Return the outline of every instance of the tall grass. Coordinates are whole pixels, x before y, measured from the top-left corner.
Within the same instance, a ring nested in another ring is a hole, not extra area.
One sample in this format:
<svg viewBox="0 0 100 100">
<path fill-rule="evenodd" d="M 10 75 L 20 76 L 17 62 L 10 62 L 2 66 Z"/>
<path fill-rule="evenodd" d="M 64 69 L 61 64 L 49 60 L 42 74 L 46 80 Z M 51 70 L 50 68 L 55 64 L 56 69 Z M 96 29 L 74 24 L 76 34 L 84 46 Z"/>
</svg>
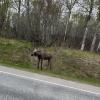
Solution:
<svg viewBox="0 0 100 100">
<path fill-rule="evenodd" d="M 21 69 L 33 72 L 37 72 L 39 73 L 51 75 L 62 78 L 67 79 L 75 80 L 79 81 L 86 82 L 98 85 L 100 85 L 100 55 L 96 54 L 97 53 L 83 52 L 79 50 L 73 50 L 65 48 L 56 47 L 52 47 L 42 48 L 45 49 L 47 51 L 51 52 L 53 56 L 52 63 L 52 67 L 53 67 L 52 71 L 47 70 L 46 67 L 47 66 L 45 62 L 44 63 L 44 69 L 43 71 L 37 70 L 36 65 L 37 67 L 37 61 L 33 58 L 30 56 L 30 52 L 29 52 L 28 48 L 34 48 L 30 42 L 20 40 L 16 40 L 10 39 L 0 38 L 0 63 L 4 65 Z"/>
</svg>

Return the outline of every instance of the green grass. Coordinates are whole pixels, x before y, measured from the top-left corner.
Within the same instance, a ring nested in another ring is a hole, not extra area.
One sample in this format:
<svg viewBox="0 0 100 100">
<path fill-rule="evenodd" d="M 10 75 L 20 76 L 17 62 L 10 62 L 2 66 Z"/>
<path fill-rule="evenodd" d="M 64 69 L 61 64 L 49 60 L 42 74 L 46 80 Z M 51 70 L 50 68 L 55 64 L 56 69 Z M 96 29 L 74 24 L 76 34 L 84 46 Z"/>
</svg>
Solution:
<svg viewBox="0 0 100 100">
<path fill-rule="evenodd" d="M 30 42 L 20 40 L 16 40 L 10 39 L 0 38 L 0 64 L 2 65 L 6 65 L 6 66 L 15 68 L 27 71 L 43 74 L 52 76 L 57 77 L 58 77 L 69 80 L 77 81 L 91 84 L 95 85 L 100 86 L 100 55 L 96 54 L 97 53 L 83 52 L 79 50 L 73 50 L 65 48 L 53 47 L 51 47 L 43 48 L 47 51 L 51 52 L 54 56 L 53 55 L 52 65 L 53 69 L 52 71 L 46 70 L 45 66 L 46 66 L 44 62 L 44 70 L 37 70 L 36 65 L 37 67 L 37 63 L 36 60 L 31 57 L 30 56 L 30 51 L 29 53 L 28 48 L 33 48 Z"/>
</svg>

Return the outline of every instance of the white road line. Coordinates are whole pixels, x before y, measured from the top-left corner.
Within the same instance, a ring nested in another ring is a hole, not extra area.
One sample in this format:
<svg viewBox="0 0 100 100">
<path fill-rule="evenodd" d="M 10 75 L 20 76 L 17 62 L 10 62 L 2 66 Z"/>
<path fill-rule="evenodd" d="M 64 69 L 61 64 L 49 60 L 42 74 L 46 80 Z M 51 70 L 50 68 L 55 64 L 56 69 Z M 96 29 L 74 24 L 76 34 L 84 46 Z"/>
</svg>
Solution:
<svg viewBox="0 0 100 100">
<path fill-rule="evenodd" d="M 54 85 L 63 87 L 73 89 L 79 91 L 88 93 L 100 96 L 100 93 L 94 92 L 89 91 L 77 88 L 76 88 L 69 86 L 59 84 L 47 81 L 39 79 L 33 78 L 27 76 L 19 75 L 7 72 L 1 71 L 0 72 L 0 73 L 7 74 L 9 75 L 18 77 L 26 79 L 34 80 L 47 83 L 49 84 L 53 84 Z"/>
</svg>

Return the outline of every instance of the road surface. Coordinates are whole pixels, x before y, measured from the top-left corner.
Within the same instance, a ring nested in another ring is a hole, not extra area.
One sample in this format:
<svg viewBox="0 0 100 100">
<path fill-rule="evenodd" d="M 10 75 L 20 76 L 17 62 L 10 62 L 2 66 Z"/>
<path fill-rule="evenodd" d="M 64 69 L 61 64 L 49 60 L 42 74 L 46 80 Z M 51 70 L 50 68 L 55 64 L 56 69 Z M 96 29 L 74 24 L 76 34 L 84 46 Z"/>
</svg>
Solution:
<svg viewBox="0 0 100 100">
<path fill-rule="evenodd" d="M 0 67 L 0 100 L 100 100 L 100 87 L 91 86 L 91 85 L 82 84 L 74 82 L 64 80 L 56 78 L 46 76 L 33 73 L 31 73 L 14 69 L 8 68 L 1 66 Z"/>
</svg>

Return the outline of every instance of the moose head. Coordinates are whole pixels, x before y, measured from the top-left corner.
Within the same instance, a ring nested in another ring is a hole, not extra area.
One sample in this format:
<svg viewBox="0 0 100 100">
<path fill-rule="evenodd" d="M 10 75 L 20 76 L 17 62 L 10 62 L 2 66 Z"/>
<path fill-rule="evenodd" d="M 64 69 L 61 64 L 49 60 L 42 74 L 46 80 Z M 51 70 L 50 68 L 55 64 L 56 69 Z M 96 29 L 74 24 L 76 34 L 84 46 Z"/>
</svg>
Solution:
<svg viewBox="0 0 100 100">
<path fill-rule="evenodd" d="M 31 56 L 38 56 L 41 52 L 41 50 L 36 49 L 32 52 L 34 53 L 31 53 Z"/>
</svg>

